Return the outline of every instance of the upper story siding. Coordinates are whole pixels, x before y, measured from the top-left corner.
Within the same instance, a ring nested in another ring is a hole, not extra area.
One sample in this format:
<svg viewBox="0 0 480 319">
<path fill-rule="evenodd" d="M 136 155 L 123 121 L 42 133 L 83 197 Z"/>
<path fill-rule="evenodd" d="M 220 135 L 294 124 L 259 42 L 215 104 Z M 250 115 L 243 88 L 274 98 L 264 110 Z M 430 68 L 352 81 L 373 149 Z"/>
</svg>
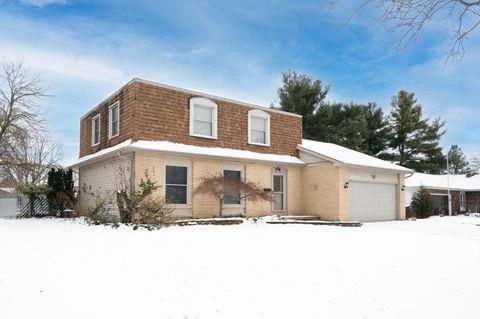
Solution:
<svg viewBox="0 0 480 319">
<path fill-rule="evenodd" d="M 80 151 L 80 157 L 97 152 L 102 149 L 112 146 L 130 138 L 138 140 L 162 140 L 185 144 L 208 147 L 218 147 L 247 150 L 262 153 L 283 154 L 297 156 L 296 145 L 301 144 L 302 124 L 301 117 L 288 113 L 262 108 L 270 117 L 270 146 L 261 146 L 248 144 L 248 112 L 259 107 L 205 94 L 175 88 L 140 80 L 133 80 L 94 109 L 81 118 Z M 194 97 L 204 97 L 216 103 L 218 107 L 218 127 L 217 139 L 209 139 L 190 135 L 190 100 Z M 114 138 L 108 139 L 108 126 L 109 106 L 120 100 L 120 135 Z M 101 124 L 100 145 L 91 147 L 92 131 L 92 118 L 101 113 Z"/>
</svg>

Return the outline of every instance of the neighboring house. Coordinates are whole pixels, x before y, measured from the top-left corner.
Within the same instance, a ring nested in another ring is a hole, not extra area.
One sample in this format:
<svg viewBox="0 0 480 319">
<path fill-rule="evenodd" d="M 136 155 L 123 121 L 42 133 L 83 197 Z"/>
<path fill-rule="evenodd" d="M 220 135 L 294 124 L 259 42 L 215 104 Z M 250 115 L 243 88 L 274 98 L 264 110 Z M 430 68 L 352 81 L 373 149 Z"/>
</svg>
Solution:
<svg viewBox="0 0 480 319">
<path fill-rule="evenodd" d="M 465 175 L 438 175 L 415 173 L 410 177 L 406 178 L 405 182 L 406 188 L 406 206 L 409 207 L 414 193 L 419 187 L 423 186 L 431 195 L 434 203 L 434 209 L 439 213 L 448 214 L 448 189 L 450 189 L 452 206 L 452 213 L 456 214 L 468 212 L 480 212 L 480 175 L 469 177 Z"/>
<path fill-rule="evenodd" d="M 272 202 L 254 203 L 233 198 L 224 200 L 223 214 L 243 214 L 250 216 L 273 214 L 302 214 L 315 215 L 327 220 L 389 220 L 405 218 L 404 191 L 404 175 L 411 170 L 333 144 L 302 140 L 302 118 L 298 115 L 193 91 L 138 79 L 133 79 L 81 118 L 80 131 L 80 158 L 72 167 L 79 171 L 79 201 L 81 213 L 86 214 L 95 204 L 94 194 L 104 197 L 121 188 L 133 190 L 146 175 L 162 187 L 156 193 L 175 205 L 174 216 L 197 217 L 210 217 L 218 213 L 218 202 L 210 195 L 192 193 L 204 175 L 225 174 L 257 183 L 272 194 Z"/>
<path fill-rule="evenodd" d="M 0 182 L 0 218 L 4 218 L 15 217 L 19 213 L 21 209 L 26 203 L 26 199 L 24 195 L 17 191 L 15 187 L 16 183 L 9 179 L 5 179 Z"/>
</svg>

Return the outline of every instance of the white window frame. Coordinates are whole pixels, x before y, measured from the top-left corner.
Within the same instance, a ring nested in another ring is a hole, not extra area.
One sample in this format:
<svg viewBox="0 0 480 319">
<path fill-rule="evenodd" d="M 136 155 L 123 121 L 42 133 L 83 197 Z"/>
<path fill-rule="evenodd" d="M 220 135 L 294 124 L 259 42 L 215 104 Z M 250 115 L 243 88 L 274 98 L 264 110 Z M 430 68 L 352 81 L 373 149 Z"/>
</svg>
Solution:
<svg viewBox="0 0 480 319">
<path fill-rule="evenodd" d="M 120 132 L 120 102 L 118 101 L 109 106 L 109 139 L 119 136 Z M 117 134 L 113 135 L 112 134 L 113 122 L 112 124 L 113 119 L 112 114 L 112 110 L 114 107 L 118 107 L 118 127 Z"/>
<path fill-rule="evenodd" d="M 270 116 L 268 113 L 261 110 L 255 109 L 253 109 L 248 112 L 248 143 L 253 145 L 266 146 L 270 146 Z M 266 139 L 265 144 L 254 142 L 252 140 L 251 127 L 252 117 L 259 118 L 266 120 Z"/>
<path fill-rule="evenodd" d="M 190 112 L 190 119 L 189 132 L 191 136 L 212 139 L 217 139 L 217 135 L 218 129 L 217 130 L 218 122 L 218 105 L 214 102 L 208 99 L 200 97 L 195 97 L 190 99 L 190 107 L 189 105 Z M 206 107 L 212 109 L 212 136 L 207 135 L 199 134 L 194 133 L 194 110 L 195 106 Z"/>
<path fill-rule="evenodd" d="M 167 166 L 171 166 L 186 167 L 187 169 L 187 200 L 186 204 L 170 204 L 177 208 L 191 208 L 191 198 L 192 180 L 191 175 L 192 169 L 192 165 L 190 161 L 181 159 L 167 159 L 164 164 L 164 178 L 163 197 L 166 202 L 166 190 L 167 186 L 166 179 L 167 170 Z"/>
<path fill-rule="evenodd" d="M 236 171 L 240 171 L 240 177 L 241 181 L 245 181 L 244 168 L 242 165 L 228 164 L 230 165 L 225 165 L 223 168 L 222 175 L 223 175 L 225 170 Z M 223 207 L 226 208 L 244 208 L 245 206 L 245 200 L 241 198 L 240 200 L 240 204 L 227 204 L 223 201 Z M 242 197 L 242 194 L 239 195 Z"/>
<path fill-rule="evenodd" d="M 92 131 L 91 142 L 91 146 L 96 146 L 100 144 L 101 134 L 101 114 L 99 113 L 92 118 L 92 126 L 91 133 Z M 98 141 L 99 142 L 95 143 L 95 122 L 98 118 L 99 127 L 98 132 Z"/>
<path fill-rule="evenodd" d="M 287 206 L 287 190 L 288 186 L 287 175 L 287 170 L 280 168 L 275 168 L 272 170 L 271 179 L 271 188 L 272 196 L 271 207 L 271 211 L 275 213 L 285 213 L 288 211 Z M 282 206 L 283 204 L 283 210 L 275 210 L 274 207 L 273 197 L 274 191 L 274 178 L 276 175 L 279 176 L 283 176 L 283 186 L 282 184 L 283 190 L 283 201 Z"/>
<path fill-rule="evenodd" d="M 466 192 L 462 191 L 460 191 L 459 194 L 459 201 L 460 211 L 466 211 Z"/>
</svg>

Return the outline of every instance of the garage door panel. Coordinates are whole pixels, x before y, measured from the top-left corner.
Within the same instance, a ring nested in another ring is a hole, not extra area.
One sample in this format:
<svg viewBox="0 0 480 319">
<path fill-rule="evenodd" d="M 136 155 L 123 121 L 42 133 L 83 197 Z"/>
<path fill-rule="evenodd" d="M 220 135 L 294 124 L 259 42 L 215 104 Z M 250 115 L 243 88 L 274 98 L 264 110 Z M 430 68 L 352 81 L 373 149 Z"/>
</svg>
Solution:
<svg viewBox="0 0 480 319">
<path fill-rule="evenodd" d="M 0 218 L 6 218 L 13 217 L 17 215 L 17 198 L 0 198 Z"/>
<path fill-rule="evenodd" d="M 394 220 L 397 218 L 397 198 L 396 194 L 397 184 L 378 183 L 370 183 L 366 182 L 350 181 L 349 186 L 349 219 L 357 221 L 371 221 Z"/>
</svg>

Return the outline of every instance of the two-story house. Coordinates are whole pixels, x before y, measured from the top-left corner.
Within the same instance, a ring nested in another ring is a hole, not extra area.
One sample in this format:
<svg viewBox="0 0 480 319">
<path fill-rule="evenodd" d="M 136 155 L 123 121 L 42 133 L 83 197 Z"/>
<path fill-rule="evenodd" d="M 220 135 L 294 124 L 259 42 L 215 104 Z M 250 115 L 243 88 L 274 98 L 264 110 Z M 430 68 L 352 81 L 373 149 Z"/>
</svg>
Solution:
<svg viewBox="0 0 480 319">
<path fill-rule="evenodd" d="M 147 176 L 161 187 L 156 193 L 175 206 L 174 216 L 209 217 L 218 213 L 218 201 L 210 195 L 192 193 L 203 176 L 220 174 L 257 183 L 272 195 L 272 202 L 253 203 L 230 197 L 224 201 L 223 214 L 243 214 L 249 216 L 258 216 L 272 214 L 301 214 L 316 215 L 328 220 L 387 220 L 404 218 L 404 175 L 410 170 L 334 144 L 302 140 L 302 118 L 298 115 L 202 93 L 138 79 L 133 79 L 81 118 L 80 129 L 80 159 L 72 166 L 79 171 L 79 201 L 81 213 L 85 213 L 95 205 L 95 196 L 106 196 L 121 188 L 133 189 Z"/>
</svg>

